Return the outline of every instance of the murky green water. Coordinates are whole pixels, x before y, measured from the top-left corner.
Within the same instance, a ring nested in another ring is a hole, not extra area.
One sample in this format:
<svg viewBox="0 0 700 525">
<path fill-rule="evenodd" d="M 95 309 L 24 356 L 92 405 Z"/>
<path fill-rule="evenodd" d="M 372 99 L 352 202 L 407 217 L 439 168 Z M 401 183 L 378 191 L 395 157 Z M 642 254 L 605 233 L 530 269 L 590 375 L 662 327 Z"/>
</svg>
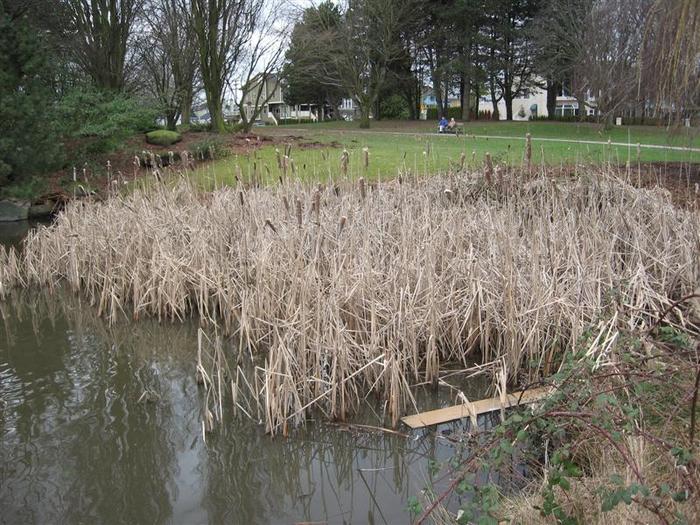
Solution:
<svg viewBox="0 0 700 525">
<path fill-rule="evenodd" d="M 60 294 L 52 296 L 36 292 L 20 294 L 0 305 L 3 321 L 0 327 L 0 523 L 102 523 L 149 524 L 172 523 L 409 523 L 407 501 L 429 483 L 429 460 L 446 461 L 453 452 L 441 429 L 411 433 L 409 438 L 380 433 L 350 432 L 317 421 L 285 438 L 266 436 L 262 427 L 243 419 L 230 419 L 203 438 L 201 422 L 202 394 L 194 380 L 197 336 L 195 324 L 160 325 L 150 320 L 111 328 L 95 317 L 91 307 L 72 295 Z M 431 408 L 450 401 L 429 396 L 422 402 Z M 370 409 L 365 422 L 382 424 Z"/>
</svg>

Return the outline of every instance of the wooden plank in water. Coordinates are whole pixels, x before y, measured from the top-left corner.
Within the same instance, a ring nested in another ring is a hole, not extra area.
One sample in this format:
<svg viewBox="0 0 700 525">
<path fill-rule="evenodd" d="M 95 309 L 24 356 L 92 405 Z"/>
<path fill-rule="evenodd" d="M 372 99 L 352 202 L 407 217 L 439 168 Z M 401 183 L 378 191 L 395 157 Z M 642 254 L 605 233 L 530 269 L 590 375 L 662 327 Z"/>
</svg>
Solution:
<svg viewBox="0 0 700 525">
<path fill-rule="evenodd" d="M 401 418 L 403 423 L 414 429 L 445 423 L 463 418 L 470 417 L 470 406 L 474 411 L 476 416 L 501 409 L 501 403 L 499 398 L 490 398 L 473 402 L 469 405 L 463 404 L 425 412 Z M 528 390 L 521 394 L 520 392 L 506 395 L 506 399 L 505 407 L 508 408 L 537 401 L 546 397 L 552 390 L 548 387 L 534 389 Z"/>
</svg>

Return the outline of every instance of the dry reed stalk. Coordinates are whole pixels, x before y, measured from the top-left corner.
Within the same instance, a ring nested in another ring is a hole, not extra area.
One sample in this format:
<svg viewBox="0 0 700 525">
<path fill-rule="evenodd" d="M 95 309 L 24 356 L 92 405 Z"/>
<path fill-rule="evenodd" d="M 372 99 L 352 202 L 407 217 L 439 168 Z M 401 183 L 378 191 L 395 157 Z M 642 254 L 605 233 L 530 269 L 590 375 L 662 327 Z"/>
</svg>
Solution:
<svg viewBox="0 0 700 525">
<path fill-rule="evenodd" d="M 194 315 L 240 341 L 239 356 L 249 355 L 245 372 L 230 373 L 231 356 L 215 336 L 202 340 L 201 363 L 211 414 L 205 429 L 220 418 L 225 396 L 236 396 L 231 406 L 263 421 L 270 432 L 284 432 L 285 425 L 300 424 L 313 410 L 329 418 L 349 418 L 367 394 L 383 397 L 394 422 L 411 404 L 409 381 L 436 381 L 450 362 L 468 366 L 477 351 L 484 362 L 502 360 L 502 377 L 532 379 L 556 370 L 562 351 L 576 346 L 603 309 L 620 308 L 614 322 L 638 327 L 649 326 L 658 312 L 697 288 L 700 276 L 697 248 L 700 238 L 698 213 L 675 208 L 664 191 L 635 188 L 602 171 L 579 179 L 551 180 L 542 176 L 520 185 L 504 170 L 502 185 L 510 190 L 483 192 L 479 173 L 462 173 L 376 186 L 370 199 L 358 200 L 353 191 L 338 191 L 322 203 L 318 187 L 286 182 L 273 188 L 219 189 L 204 196 L 185 179 L 174 185 L 163 184 L 116 196 L 101 203 L 70 203 L 51 226 L 40 226 L 28 234 L 22 252 L 0 249 L 0 297 L 16 287 L 39 285 L 54 289 L 64 283 L 84 296 L 108 319 L 153 317 L 162 320 L 182 320 Z M 615 331 L 608 325 L 596 328 L 601 357 L 613 342 Z M 302 199 L 313 201 L 317 227 L 304 229 Z M 691 322 L 678 314 L 675 323 Z"/>
<path fill-rule="evenodd" d="M 296 197 L 295 205 L 296 209 L 296 213 L 297 225 L 300 229 L 302 226 L 302 203 L 300 199 Z"/>
<path fill-rule="evenodd" d="M 526 168 L 528 176 L 532 174 L 532 138 L 530 133 L 526 133 L 526 150 L 525 154 L 526 158 Z"/>
<path fill-rule="evenodd" d="M 320 224 L 320 218 L 321 196 L 321 189 L 316 189 L 313 196 L 313 209 L 315 216 L 315 220 L 316 224 Z"/>
<path fill-rule="evenodd" d="M 490 185 L 492 184 L 493 176 L 493 166 L 491 156 L 489 152 L 486 152 L 485 157 L 485 169 L 484 173 L 487 184 Z"/>
</svg>

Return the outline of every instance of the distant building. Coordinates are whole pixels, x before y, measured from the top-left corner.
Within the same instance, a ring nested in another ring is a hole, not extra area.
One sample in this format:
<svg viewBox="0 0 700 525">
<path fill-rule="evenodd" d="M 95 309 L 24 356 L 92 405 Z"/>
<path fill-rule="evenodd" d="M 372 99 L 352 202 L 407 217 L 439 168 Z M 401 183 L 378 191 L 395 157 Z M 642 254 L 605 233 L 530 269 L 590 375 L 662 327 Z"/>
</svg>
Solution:
<svg viewBox="0 0 700 525">
<path fill-rule="evenodd" d="M 434 89 L 426 85 L 423 89 L 422 101 L 423 105 L 427 108 L 437 108 L 437 100 Z M 459 107 L 460 103 L 460 98 L 454 94 L 450 94 L 448 97 L 448 107 Z"/>
<path fill-rule="evenodd" d="M 523 121 L 539 117 L 548 117 L 547 100 L 547 92 L 544 88 L 535 87 L 526 95 L 513 99 L 513 120 Z M 564 88 L 557 98 L 555 114 L 559 116 L 580 116 L 579 101 Z M 479 98 L 479 111 L 492 112 L 494 108 L 489 94 Z M 596 114 L 595 99 L 589 93 L 585 100 L 588 105 L 584 109 L 588 117 Z M 498 103 L 499 117 L 501 121 L 507 118 L 505 101 L 501 99 Z"/>
<path fill-rule="evenodd" d="M 243 107 L 249 117 L 262 105 L 258 118 L 264 122 L 276 124 L 286 120 L 310 120 L 314 121 L 323 120 L 330 117 L 331 107 L 322 107 L 313 103 L 293 105 L 287 104 L 284 99 L 284 80 L 278 81 L 276 75 L 270 75 L 263 83 L 259 78 L 252 81 L 249 89 L 244 89 Z"/>
<path fill-rule="evenodd" d="M 343 98 L 338 109 L 341 118 L 347 120 L 353 120 L 359 116 L 359 110 L 353 98 Z"/>
</svg>

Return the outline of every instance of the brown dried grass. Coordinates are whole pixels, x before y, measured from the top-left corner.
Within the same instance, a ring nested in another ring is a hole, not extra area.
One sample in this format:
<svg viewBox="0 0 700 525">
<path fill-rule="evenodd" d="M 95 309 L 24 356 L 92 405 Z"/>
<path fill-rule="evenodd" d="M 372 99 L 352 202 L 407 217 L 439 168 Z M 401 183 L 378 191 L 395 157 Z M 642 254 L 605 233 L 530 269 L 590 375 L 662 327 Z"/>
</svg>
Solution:
<svg viewBox="0 0 700 525">
<path fill-rule="evenodd" d="M 329 418 L 344 420 L 373 392 L 382 398 L 394 424 L 412 405 L 411 384 L 436 380 L 447 363 L 469 364 L 478 355 L 486 362 L 502 359 L 510 376 L 531 379 L 554 372 L 562 350 L 575 346 L 580 334 L 612 300 L 622 306 L 630 326 L 644 326 L 675 299 L 698 286 L 700 229 L 697 213 L 675 208 L 664 191 L 637 189 L 603 172 L 580 178 L 550 180 L 542 176 L 524 184 L 509 172 L 486 184 L 481 174 L 464 173 L 373 185 L 319 187 L 290 182 L 267 188 L 224 188 L 205 195 L 183 180 L 175 184 L 162 184 L 97 203 L 71 203 L 50 227 L 39 227 L 27 236 L 22 254 L 0 250 L 0 294 L 16 286 L 68 287 L 88 298 L 100 314 L 114 321 L 123 316 L 178 321 L 194 315 L 221 334 L 238 336 L 242 355 L 249 352 L 256 364 L 243 368 L 225 363 L 220 347 L 202 339 L 212 363 L 204 381 L 216 387 L 213 417 L 219 419 L 225 390 L 232 390 L 233 405 L 264 420 L 269 432 L 285 431 L 317 409 Z"/>
</svg>

